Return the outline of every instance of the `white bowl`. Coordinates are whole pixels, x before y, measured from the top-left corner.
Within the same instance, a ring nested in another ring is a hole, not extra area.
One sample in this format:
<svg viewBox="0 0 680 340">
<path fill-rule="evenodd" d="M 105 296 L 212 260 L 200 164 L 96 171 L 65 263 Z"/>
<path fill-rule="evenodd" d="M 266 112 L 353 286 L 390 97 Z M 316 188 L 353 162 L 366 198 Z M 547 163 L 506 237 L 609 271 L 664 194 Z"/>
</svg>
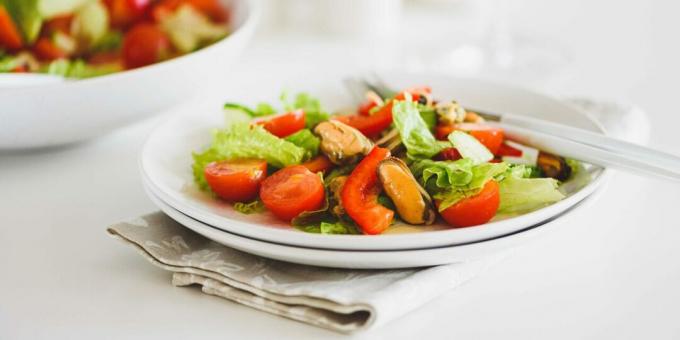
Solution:
<svg viewBox="0 0 680 340">
<path fill-rule="evenodd" d="M 417 249 L 458 245 L 511 234 L 555 217 L 577 204 L 595 191 L 605 178 L 606 171 L 599 168 L 592 168 L 592 181 L 583 188 L 568 188 L 566 199 L 533 212 L 510 218 L 499 217 L 482 226 L 453 229 L 444 223 L 417 227 L 400 224 L 393 226 L 384 234 L 375 236 L 355 235 L 321 235 L 301 232 L 278 220 L 269 213 L 246 215 L 238 213 L 228 204 L 215 199 L 209 195 L 198 190 L 193 182 L 191 152 L 200 150 L 210 142 L 212 129 L 224 126 L 225 119 L 220 106 L 209 109 L 186 106 L 151 134 L 142 151 L 140 162 L 143 179 L 156 196 L 175 209 L 201 222 L 234 234 L 268 242 L 311 248 L 346 250 L 382 250 Z M 603 133 L 602 128 L 589 116 L 575 108 L 555 99 L 515 87 L 479 80 L 391 72 L 379 75 L 396 88 L 406 88 L 415 84 L 431 84 L 436 98 L 454 98 L 472 107 L 493 112 L 510 112 L 542 118 Z M 323 103 L 328 103 L 343 97 L 344 92 L 338 78 L 337 87 L 321 88 L 313 84 L 314 80 L 299 87 L 319 96 Z M 261 89 L 244 86 L 245 96 L 231 99 L 248 103 L 261 94 Z"/>
<path fill-rule="evenodd" d="M 167 61 L 141 68 L 90 79 L 51 83 L 13 88 L 0 88 L 0 149 L 16 149 L 55 146 L 80 141 L 99 136 L 114 129 L 163 111 L 191 98 L 225 77 L 228 68 L 242 52 L 253 33 L 259 13 L 255 1 L 238 0 L 229 2 L 233 9 L 232 34 L 218 42 L 201 50 Z"/>
</svg>

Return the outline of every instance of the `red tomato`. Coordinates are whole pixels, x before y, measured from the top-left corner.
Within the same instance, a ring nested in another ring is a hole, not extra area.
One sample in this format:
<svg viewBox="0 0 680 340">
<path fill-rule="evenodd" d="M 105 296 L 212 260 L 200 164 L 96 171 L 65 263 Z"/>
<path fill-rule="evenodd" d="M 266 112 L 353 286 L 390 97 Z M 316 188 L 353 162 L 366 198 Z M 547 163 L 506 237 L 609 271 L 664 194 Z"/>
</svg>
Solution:
<svg viewBox="0 0 680 340">
<path fill-rule="evenodd" d="M 111 52 L 98 52 L 91 55 L 88 59 L 88 63 L 95 65 L 97 65 L 120 62 L 120 52 L 109 51 Z"/>
<path fill-rule="evenodd" d="M 455 227 L 466 227 L 484 224 L 493 218 L 497 211 L 500 203 L 499 185 L 496 181 L 490 180 L 483 188 L 481 192 L 474 196 L 463 199 L 440 213 L 446 222 Z"/>
<path fill-rule="evenodd" d="M 410 92 L 412 100 L 413 101 L 417 103 L 422 95 L 431 94 L 431 88 L 428 86 L 421 86 L 419 87 L 414 87 L 401 92 L 395 96 L 396 101 L 397 100 L 405 100 L 405 94 Z"/>
<path fill-rule="evenodd" d="M 377 175 L 377 168 L 379 163 L 390 155 L 389 150 L 375 146 L 372 151 L 357 165 L 347 179 L 342 189 L 340 197 L 342 205 L 347 213 L 357 224 L 365 234 L 373 235 L 381 233 L 389 227 L 394 217 L 394 212 L 378 203 L 379 185 Z"/>
<path fill-rule="evenodd" d="M 62 15 L 52 18 L 48 20 L 44 23 L 43 29 L 48 35 L 53 33 L 60 32 L 66 34 L 70 34 L 72 19 L 73 21 L 73 15 L 70 14 L 66 15 Z"/>
<path fill-rule="evenodd" d="M 44 37 L 38 39 L 33 48 L 36 54 L 40 59 L 49 61 L 53 60 L 67 57 L 67 54 L 58 47 L 49 39 Z"/>
<path fill-rule="evenodd" d="M 278 137 L 283 138 L 304 129 L 305 125 L 305 115 L 303 110 L 296 110 L 295 111 L 279 114 L 272 117 L 259 119 L 254 121 L 255 124 L 261 125 L 269 132 Z"/>
<path fill-rule="evenodd" d="M 311 171 L 315 173 L 320 172 L 325 172 L 332 168 L 334 165 L 325 155 L 320 155 L 300 165 L 305 167 Z"/>
<path fill-rule="evenodd" d="M 23 42 L 20 32 L 6 9 L 0 4 L 0 46 L 11 50 L 21 49 Z"/>
<path fill-rule="evenodd" d="M 362 115 L 344 115 L 332 117 L 336 120 L 346 124 L 355 128 L 368 137 L 374 137 L 384 130 L 389 127 L 392 122 L 392 110 L 393 102 L 389 101 L 376 112 L 371 115 L 366 116 Z"/>
<path fill-rule="evenodd" d="M 449 160 L 454 161 L 462 158 L 461 154 L 460 154 L 456 148 L 450 147 L 451 148 L 446 148 L 441 151 L 436 157 L 436 159 L 441 160 Z"/>
<path fill-rule="evenodd" d="M 157 26 L 150 24 L 143 23 L 135 26 L 126 33 L 124 39 L 122 49 L 122 54 L 124 63 L 127 68 L 136 68 L 152 64 L 161 60 L 169 54 L 170 44 L 168 37 Z"/>
<path fill-rule="evenodd" d="M 455 128 L 469 133 L 482 143 L 482 144 L 488 148 L 491 153 L 497 154 L 502 143 L 503 145 L 504 136 L 503 129 L 483 124 L 467 123 L 456 124 Z"/>
<path fill-rule="evenodd" d="M 103 0 L 109 11 L 111 25 L 115 27 L 126 27 L 131 25 L 142 19 L 152 0 Z"/>
<path fill-rule="evenodd" d="M 473 136 L 478 140 L 494 154 L 498 153 L 499 149 L 503 143 L 504 137 L 503 130 L 499 128 L 483 124 L 469 123 L 461 123 L 453 125 L 440 124 L 435 127 L 435 137 L 439 140 L 447 140 L 449 134 L 455 130 L 459 130 L 470 133 Z"/>
<path fill-rule="evenodd" d="M 506 156 L 517 157 L 521 157 L 523 153 L 521 150 L 514 148 L 510 146 L 506 143 L 502 143 L 497 153 L 498 156 Z"/>
<path fill-rule="evenodd" d="M 320 209 L 323 205 L 325 197 L 325 191 L 323 183 L 320 176 L 310 171 L 306 167 L 299 165 L 284 168 L 276 172 L 263 181 L 260 191 L 260 197 L 265 206 L 277 217 L 282 220 L 289 221 L 296 217 L 302 212 Z"/>
<path fill-rule="evenodd" d="M 203 14 L 207 16 L 212 20 L 216 22 L 223 23 L 229 20 L 230 12 L 217 0 L 161 0 L 154 5 L 151 14 L 154 20 L 160 20 L 165 16 L 172 13 L 183 4 L 187 4 L 190 5 Z"/>
<path fill-rule="evenodd" d="M 257 197 L 261 183 L 266 176 L 267 170 L 267 164 L 265 161 L 253 159 L 239 159 L 237 160 L 214 162 L 207 165 L 204 171 L 205 177 L 212 191 L 221 198 L 228 201 L 239 202 L 251 201 Z"/>
<path fill-rule="evenodd" d="M 448 139 L 448 135 L 456 129 L 453 125 L 445 124 L 438 124 L 435 128 L 435 138 L 439 140 L 446 140 Z"/>
</svg>

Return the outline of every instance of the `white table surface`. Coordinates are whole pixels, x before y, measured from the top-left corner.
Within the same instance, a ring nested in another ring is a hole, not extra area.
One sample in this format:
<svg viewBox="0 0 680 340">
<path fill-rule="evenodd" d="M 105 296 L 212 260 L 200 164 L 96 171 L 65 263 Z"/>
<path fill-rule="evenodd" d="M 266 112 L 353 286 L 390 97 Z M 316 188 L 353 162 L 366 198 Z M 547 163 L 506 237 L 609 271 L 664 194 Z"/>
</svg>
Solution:
<svg viewBox="0 0 680 340">
<path fill-rule="evenodd" d="M 24 153 L 0 153 L 0 339 L 114 338 L 175 339 L 189 338 L 232 339 L 259 338 L 339 338 L 344 336 L 267 314 L 200 293 L 199 289 L 177 288 L 170 285 L 170 274 L 152 266 L 130 249 L 109 238 L 103 229 L 110 223 L 155 210 L 143 192 L 137 170 L 137 154 L 146 136 L 163 117 L 157 117 L 92 141 L 72 147 Z M 393 339 L 426 338 L 590 338 L 680 338 L 680 224 L 677 219 L 680 185 L 618 173 L 593 208 L 573 214 L 571 226 L 517 250 L 513 255 L 474 280 L 389 325 L 356 337 Z M 541 87 L 543 91 L 624 99 L 638 104 L 649 111 L 653 127 L 652 145 L 678 153 L 677 128 L 680 124 L 677 100 L 680 52 L 676 37 L 680 24 L 674 17 L 678 6 L 669 2 L 563 1 L 550 6 L 534 0 L 523 3 L 551 13 L 550 20 L 531 12 L 523 14 L 572 49 L 575 60 L 570 78 Z M 271 72 L 272 87 L 287 83 L 288 76 L 316 76 L 331 79 L 336 70 L 351 68 L 360 52 L 347 52 L 320 38 L 311 47 L 292 41 L 283 44 L 266 37 L 255 43 L 231 78 L 247 80 L 249 75 Z"/>
</svg>

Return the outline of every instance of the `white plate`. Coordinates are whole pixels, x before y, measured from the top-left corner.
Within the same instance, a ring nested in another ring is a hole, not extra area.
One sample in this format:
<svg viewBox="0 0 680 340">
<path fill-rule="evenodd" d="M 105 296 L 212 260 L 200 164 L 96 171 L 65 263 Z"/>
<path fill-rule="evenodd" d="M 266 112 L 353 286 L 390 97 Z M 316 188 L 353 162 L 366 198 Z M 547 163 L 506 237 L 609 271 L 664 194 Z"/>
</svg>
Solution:
<svg viewBox="0 0 680 340">
<path fill-rule="evenodd" d="M 387 233 L 377 236 L 351 235 L 327 235 L 311 234 L 298 231 L 267 213 L 262 214 L 244 215 L 233 210 L 230 205 L 219 201 L 198 190 L 194 184 L 191 169 L 191 152 L 201 149 L 210 143 L 211 130 L 225 125 L 224 115 L 219 108 L 204 110 L 193 108 L 186 108 L 157 128 L 150 136 L 142 151 L 140 162 L 141 170 L 156 194 L 174 208 L 197 220 L 235 234 L 270 242 L 314 248 L 354 250 L 382 250 L 417 249 L 473 242 L 509 234 L 554 217 L 584 199 L 599 186 L 606 172 L 593 168 L 593 179 L 591 183 L 579 190 L 569 193 L 565 199 L 542 209 L 512 218 L 498 219 L 479 227 L 452 229 L 441 223 L 429 227 L 399 226 L 392 227 Z M 465 105 L 491 111 L 521 113 L 597 131 L 603 131 L 596 122 L 580 111 L 558 100 L 518 88 L 469 79 L 458 79 L 442 76 L 398 74 L 383 74 L 382 78 L 397 88 L 404 88 L 419 84 L 427 84 L 432 86 L 435 98 L 455 98 Z M 322 102 L 337 102 L 339 98 L 346 104 L 350 103 L 338 80 L 336 88 L 326 87 L 318 91 L 308 85 L 300 84 L 299 88 L 308 90 L 321 98 Z M 253 98 L 229 98 L 247 102 Z"/>
<path fill-rule="evenodd" d="M 90 79 L 61 81 L 46 79 L 28 75 L 26 79 L 3 75 L 0 81 L 0 102 L 2 106 L 0 117 L 0 149 L 20 149 L 53 146 L 75 142 L 99 136 L 116 128 L 138 121 L 189 100 L 213 87 L 218 88 L 229 76 L 229 68 L 244 49 L 254 31 L 259 11 L 255 1 L 241 0 L 221 0 L 233 5 L 233 34 L 208 47 L 171 60 L 136 69 Z M 15 88 L 8 88 L 8 82 L 19 83 Z"/>
<path fill-rule="evenodd" d="M 262 241 L 230 233 L 194 219 L 173 208 L 154 195 L 145 183 L 145 188 L 152 201 L 166 214 L 177 222 L 202 235 L 219 243 L 241 251 L 264 257 L 282 261 L 316 266 L 344 268 L 379 269 L 419 267 L 458 263 L 477 259 L 517 247 L 553 229 L 561 223 L 566 223 L 568 214 L 578 208 L 591 204 L 596 198 L 596 194 L 561 213 L 549 220 L 510 235 L 489 240 L 454 246 L 410 250 L 378 251 L 336 250 L 298 247 Z"/>
</svg>

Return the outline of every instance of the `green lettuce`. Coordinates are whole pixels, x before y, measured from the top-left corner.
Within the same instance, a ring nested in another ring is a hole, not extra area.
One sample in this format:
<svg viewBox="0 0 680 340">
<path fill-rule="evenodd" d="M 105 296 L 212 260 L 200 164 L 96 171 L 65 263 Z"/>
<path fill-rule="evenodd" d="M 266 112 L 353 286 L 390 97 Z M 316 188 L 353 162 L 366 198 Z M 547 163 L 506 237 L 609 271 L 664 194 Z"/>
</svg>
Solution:
<svg viewBox="0 0 680 340">
<path fill-rule="evenodd" d="M 276 113 L 276 110 L 272 106 L 267 103 L 262 102 L 257 104 L 257 106 L 253 109 L 241 104 L 228 102 L 224 104 L 224 110 L 232 110 L 241 112 L 253 118 L 267 116 L 271 115 Z"/>
<path fill-rule="evenodd" d="M 399 132 L 401 139 L 407 150 L 407 156 L 411 159 L 424 159 L 431 158 L 442 150 L 443 145 L 435 139 L 426 123 L 418 110 L 418 104 L 411 101 L 395 101 L 392 111 L 394 123 Z"/>
<path fill-rule="evenodd" d="M 320 122 L 328 120 L 330 115 L 323 110 L 319 100 L 306 93 L 298 93 L 292 102 L 289 101 L 287 93 L 283 92 L 281 96 L 281 101 L 286 111 L 290 111 L 300 109 L 305 112 L 305 124 L 308 129 L 312 129 Z"/>
<path fill-rule="evenodd" d="M 501 213 L 521 213 L 531 211 L 561 200 L 566 196 L 558 190 L 559 182 L 552 178 L 530 178 L 532 172 L 529 167 L 519 166 L 512 167 L 499 179 L 500 199 L 500 206 L 498 211 Z"/>
<path fill-rule="evenodd" d="M 97 65 L 92 65 L 88 64 L 82 60 L 75 60 L 59 59 L 50 63 L 43 68 L 41 72 L 45 73 L 70 78 L 82 79 L 100 76 L 122 71 L 121 65 L 117 63 L 113 63 Z"/>
<path fill-rule="evenodd" d="M 320 142 L 320 139 L 313 134 L 310 129 L 303 129 L 285 138 L 288 141 L 296 145 L 305 149 L 305 153 L 304 160 L 308 160 L 318 155 Z"/>
<path fill-rule="evenodd" d="M 476 138 L 469 134 L 461 131 L 454 131 L 448 135 L 448 139 L 461 155 L 464 158 L 470 159 L 476 164 L 481 164 L 490 161 L 495 156 L 480 142 Z"/>
<path fill-rule="evenodd" d="M 216 132 L 211 145 L 208 149 L 200 153 L 193 153 L 194 162 L 193 170 L 196 183 L 203 189 L 208 188 L 203 172 L 206 165 L 213 161 L 242 158 L 254 158 L 266 160 L 271 165 L 278 168 L 301 163 L 307 151 L 303 148 L 283 139 L 277 137 L 268 132 L 262 127 L 258 125 L 252 126 L 246 123 L 237 123 L 225 129 Z"/>
<path fill-rule="evenodd" d="M 248 214 L 259 213 L 265 211 L 266 209 L 262 201 L 258 200 L 254 200 L 256 201 L 248 202 L 249 203 L 243 202 L 236 202 L 233 206 L 235 210 L 243 214 Z"/>
<path fill-rule="evenodd" d="M 494 179 L 498 176 L 505 173 L 508 169 L 508 164 L 504 163 L 483 163 L 472 167 L 471 170 L 472 175 L 470 180 L 466 185 L 451 186 L 451 187 L 439 190 L 432 197 L 440 201 L 439 206 L 439 211 L 442 211 L 455 204 L 465 198 L 477 195 L 489 181 Z"/>
</svg>

